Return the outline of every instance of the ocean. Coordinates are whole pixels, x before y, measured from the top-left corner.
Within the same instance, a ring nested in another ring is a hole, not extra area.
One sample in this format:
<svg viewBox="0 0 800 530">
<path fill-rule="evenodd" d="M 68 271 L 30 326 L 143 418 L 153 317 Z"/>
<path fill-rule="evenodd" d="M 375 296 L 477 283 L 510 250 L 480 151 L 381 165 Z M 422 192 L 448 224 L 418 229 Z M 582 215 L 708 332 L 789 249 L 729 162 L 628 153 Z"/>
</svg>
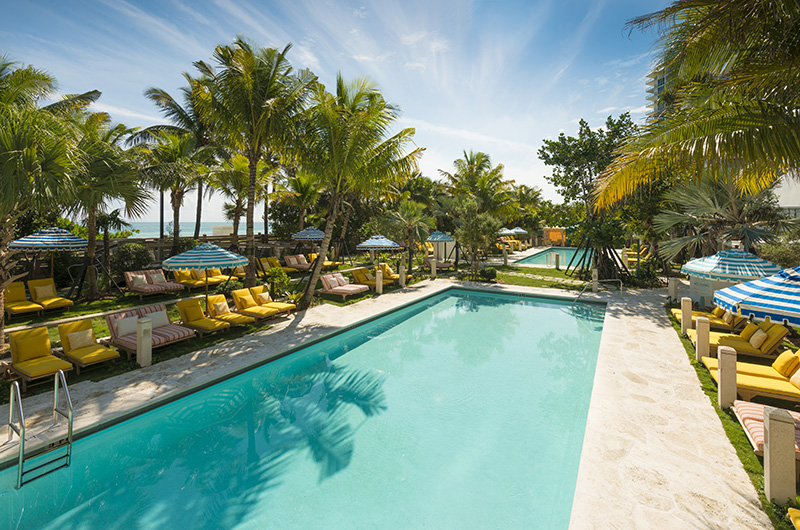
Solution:
<svg viewBox="0 0 800 530">
<path fill-rule="evenodd" d="M 139 230 L 139 233 L 135 233 L 130 237 L 135 238 L 155 238 L 159 237 L 159 222 L 129 221 L 133 229 Z M 200 236 L 204 234 L 209 236 L 213 235 L 213 226 L 225 226 L 232 227 L 231 223 L 227 221 L 204 221 L 201 223 Z M 180 224 L 180 237 L 192 237 L 194 233 L 195 222 L 191 221 L 187 222 L 182 221 Z M 170 234 L 172 222 L 165 222 L 164 232 L 166 237 Z M 256 223 L 255 229 L 256 233 L 263 231 L 263 223 Z M 239 234 L 243 235 L 245 231 L 246 227 L 243 222 L 239 228 Z"/>
</svg>

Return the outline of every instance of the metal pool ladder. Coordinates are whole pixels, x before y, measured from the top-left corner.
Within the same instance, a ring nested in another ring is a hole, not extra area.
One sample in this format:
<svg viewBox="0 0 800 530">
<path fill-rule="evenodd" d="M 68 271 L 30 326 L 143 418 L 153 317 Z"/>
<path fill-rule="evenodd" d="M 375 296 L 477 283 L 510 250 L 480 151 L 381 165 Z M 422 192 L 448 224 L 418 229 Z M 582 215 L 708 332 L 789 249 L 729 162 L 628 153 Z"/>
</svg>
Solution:
<svg viewBox="0 0 800 530">
<path fill-rule="evenodd" d="M 19 439 L 19 448 L 17 482 L 16 489 L 20 488 L 26 483 L 69 465 L 71 460 L 71 454 L 73 438 L 73 408 L 64 372 L 59 369 L 54 378 L 53 426 L 58 426 L 59 415 L 68 421 L 68 428 L 66 438 L 61 438 L 35 450 L 28 454 L 25 453 L 25 438 L 26 428 L 18 381 L 12 382 L 9 406 L 8 437 L 7 443 L 11 442 L 15 432 Z M 59 409 L 59 388 L 63 386 L 67 410 Z M 17 421 L 13 420 L 16 411 Z"/>
<path fill-rule="evenodd" d="M 620 292 L 620 296 L 622 299 L 624 289 L 622 281 L 620 279 L 612 278 L 614 279 L 597 280 L 597 284 L 608 283 L 619 283 Z M 578 295 L 573 301 L 570 307 L 573 309 L 575 305 L 588 288 L 590 288 L 592 284 L 591 280 L 585 284 L 583 288 Z"/>
</svg>

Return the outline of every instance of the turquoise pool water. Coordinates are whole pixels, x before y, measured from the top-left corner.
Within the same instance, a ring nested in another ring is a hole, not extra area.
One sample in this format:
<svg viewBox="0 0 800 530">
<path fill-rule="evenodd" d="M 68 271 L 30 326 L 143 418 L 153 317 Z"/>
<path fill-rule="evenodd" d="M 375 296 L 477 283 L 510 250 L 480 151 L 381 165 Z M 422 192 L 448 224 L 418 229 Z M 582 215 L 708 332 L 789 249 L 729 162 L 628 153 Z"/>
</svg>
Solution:
<svg viewBox="0 0 800 530">
<path fill-rule="evenodd" d="M 567 528 L 569 520 L 604 313 L 604 307 L 545 299 L 452 289 L 75 442 L 72 465 L 14 490 L 15 468 L 0 473 L 0 520 L 5 528 L 249 528 L 257 529 L 350 528 Z"/>
<path fill-rule="evenodd" d="M 516 261 L 515 263 L 520 264 L 538 265 L 555 266 L 555 256 L 560 255 L 560 266 L 565 268 L 579 249 L 572 247 L 558 248 L 550 248 Z"/>
</svg>

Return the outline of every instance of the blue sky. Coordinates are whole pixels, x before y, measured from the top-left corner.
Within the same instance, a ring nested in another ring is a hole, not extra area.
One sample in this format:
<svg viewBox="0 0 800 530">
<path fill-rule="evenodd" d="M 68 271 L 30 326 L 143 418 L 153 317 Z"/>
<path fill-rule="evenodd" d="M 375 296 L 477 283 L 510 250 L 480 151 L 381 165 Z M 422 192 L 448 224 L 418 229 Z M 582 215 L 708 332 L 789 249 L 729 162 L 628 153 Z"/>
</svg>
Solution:
<svg viewBox="0 0 800 530">
<path fill-rule="evenodd" d="M 161 87 L 177 97 L 183 71 L 193 71 L 192 61 L 210 59 L 214 46 L 231 42 L 240 33 L 263 45 L 278 47 L 294 43 L 288 57 L 295 68 L 309 67 L 329 87 L 340 70 L 346 79 L 365 75 L 378 83 L 387 99 L 401 107 L 403 114 L 396 127 L 416 127 L 415 143 L 427 149 L 421 161 L 422 172 L 437 179 L 439 169 L 452 170 L 452 161 L 470 149 L 488 152 L 495 164 L 504 163 L 506 179 L 542 188 L 545 197 L 560 202 L 560 198 L 543 177 L 551 172 L 535 155 L 545 138 L 555 138 L 559 133 L 576 134 L 578 119 L 585 118 L 593 128 L 601 126 L 607 116 L 629 111 L 636 122 L 645 118 L 645 77 L 652 61 L 653 33 L 628 33 L 623 26 L 628 19 L 666 7 L 667 0 L 403 1 L 340 1 L 170 0 L 130 2 L 119 0 L 70 2 L 1 0 L 0 52 L 20 62 L 45 69 L 57 78 L 62 94 L 98 89 L 103 93 L 95 108 L 132 127 L 163 123 L 155 107 L 141 95 L 147 87 Z M 210 199 L 205 220 L 222 220 L 221 199 Z M 193 220 L 194 196 L 186 200 L 182 220 Z M 143 220 L 158 220 L 154 206 Z"/>
</svg>

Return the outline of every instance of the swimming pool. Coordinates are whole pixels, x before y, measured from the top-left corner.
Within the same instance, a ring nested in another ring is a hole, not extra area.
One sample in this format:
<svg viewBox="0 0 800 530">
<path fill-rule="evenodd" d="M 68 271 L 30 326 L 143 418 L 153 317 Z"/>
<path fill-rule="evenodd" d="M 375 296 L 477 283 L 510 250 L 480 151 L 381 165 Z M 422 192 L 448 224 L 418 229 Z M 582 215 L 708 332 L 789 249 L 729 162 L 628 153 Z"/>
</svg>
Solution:
<svg viewBox="0 0 800 530">
<path fill-rule="evenodd" d="M 516 261 L 516 264 L 555 266 L 555 257 L 558 253 L 560 257 L 560 266 L 565 268 L 578 250 L 578 248 L 572 247 L 565 247 L 561 248 L 550 248 L 539 252 Z"/>
<path fill-rule="evenodd" d="M 441 293 L 344 332 L 275 361 L 77 441 L 71 466 L 14 490 L 15 468 L 0 473 L 0 520 L 5 527 L 86 528 L 564 528 L 568 527 L 605 306 L 579 303 L 572 310 L 568 301 L 454 289 Z"/>
</svg>

